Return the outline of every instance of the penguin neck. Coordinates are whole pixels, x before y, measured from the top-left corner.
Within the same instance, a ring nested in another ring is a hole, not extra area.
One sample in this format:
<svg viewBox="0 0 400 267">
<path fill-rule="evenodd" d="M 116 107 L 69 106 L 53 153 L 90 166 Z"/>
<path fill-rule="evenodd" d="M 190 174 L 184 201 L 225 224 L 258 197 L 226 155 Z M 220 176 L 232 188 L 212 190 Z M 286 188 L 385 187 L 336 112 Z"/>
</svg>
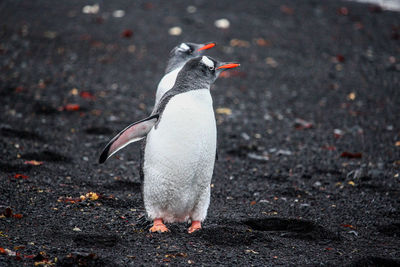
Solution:
<svg viewBox="0 0 400 267">
<path fill-rule="evenodd" d="M 181 68 L 184 66 L 185 62 L 183 59 L 179 59 L 181 60 L 172 57 L 168 62 L 165 72 L 165 74 L 167 74 L 171 72 L 176 69 Z"/>
<path fill-rule="evenodd" d="M 204 79 L 204 76 L 202 76 L 194 72 L 195 73 L 182 73 L 182 70 L 178 75 L 176 81 L 175 86 L 181 90 L 184 91 L 196 90 L 203 89 L 209 89 L 211 84 L 207 79 Z"/>
<path fill-rule="evenodd" d="M 161 117 L 164 110 L 171 98 L 177 95 L 191 91 L 205 89 L 210 89 L 211 82 L 209 81 L 203 76 L 194 72 L 189 72 L 181 70 L 178 74 L 175 84 L 172 88 L 163 95 L 157 105 L 153 110 L 152 115 L 157 114 Z M 157 128 L 157 123 L 156 126 Z"/>
</svg>

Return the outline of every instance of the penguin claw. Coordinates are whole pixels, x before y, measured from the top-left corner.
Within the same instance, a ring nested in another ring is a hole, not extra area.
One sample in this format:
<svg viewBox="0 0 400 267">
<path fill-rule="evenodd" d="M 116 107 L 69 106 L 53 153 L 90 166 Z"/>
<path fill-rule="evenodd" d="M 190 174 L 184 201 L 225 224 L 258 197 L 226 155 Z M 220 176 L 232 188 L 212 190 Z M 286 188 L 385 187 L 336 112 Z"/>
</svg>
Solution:
<svg viewBox="0 0 400 267">
<path fill-rule="evenodd" d="M 154 233 L 155 232 L 163 233 L 164 232 L 168 232 L 170 231 L 163 223 L 161 219 L 155 219 L 153 225 L 149 230 L 149 231 Z"/>
<path fill-rule="evenodd" d="M 199 221 L 192 221 L 192 223 L 188 230 L 188 233 L 192 233 L 201 229 L 202 228 L 201 226 L 201 222 Z"/>
</svg>

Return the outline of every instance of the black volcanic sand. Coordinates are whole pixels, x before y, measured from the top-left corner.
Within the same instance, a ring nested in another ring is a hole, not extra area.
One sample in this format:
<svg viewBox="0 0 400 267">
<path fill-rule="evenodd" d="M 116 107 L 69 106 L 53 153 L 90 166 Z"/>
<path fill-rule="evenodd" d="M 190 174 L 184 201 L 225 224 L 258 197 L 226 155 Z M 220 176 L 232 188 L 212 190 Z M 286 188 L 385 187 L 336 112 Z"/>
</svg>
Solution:
<svg viewBox="0 0 400 267">
<path fill-rule="evenodd" d="M 384 11 L 376 7 L 356 3 L 332 1 L 195 1 L 196 12 L 190 14 L 187 1 L 101 1 L 98 14 L 83 14 L 82 7 L 94 1 L 5 1 L 0 2 L 0 176 L 0 266 L 14 266 L 56 263 L 61 266 L 111 266 L 171 264 L 176 265 L 267 265 L 392 266 L 400 264 L 400 143 L 400 74 L 400 13 Z M 150 114 L 154 100 L 155 89 L 162 75 L 170 49 L 182 41 L 202 42 L 216 41 L 219 45 L 208 54 L 221 60 L 241 62 L 241 67 L 218 79 L 212 90 L 218 125 L 218 141 L 219 159 L 216 163 L 209 213 L 201 231 L 189 235 L 185 224 L 169 224 L 170 234 L 150 234 L 147 230 L 149 226 L 141 217 L 144 213 L 140 192 L 138 144 L 132 145 L 102 165 L 96 163 L 101 149 L 110 138 L 125 126 Z M 214 21 L 225 17 L 231 22 L 228 29 L 215 28 Z M 169 35 L 168 30 L 176 25 L 182 28 L 181 36 Z M 99 199 L 78 201 L 89 192 L 97 192 Z M 125 17 L 115 18 L 112 11 L 125 10 Z M 33 160 L 43 165 L 27 164 Z"/>
</svg>

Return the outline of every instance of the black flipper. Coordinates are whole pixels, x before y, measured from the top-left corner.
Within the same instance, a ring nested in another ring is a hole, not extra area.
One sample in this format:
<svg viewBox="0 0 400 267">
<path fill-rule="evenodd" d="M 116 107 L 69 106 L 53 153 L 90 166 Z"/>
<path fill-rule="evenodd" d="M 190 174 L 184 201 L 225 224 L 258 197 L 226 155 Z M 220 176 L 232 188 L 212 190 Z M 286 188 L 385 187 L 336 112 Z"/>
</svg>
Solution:
<svg viewBox="0 0 400 267">
<path fill-rule="evenodd" d="M 147 118 L 134 123 L 130 125 L 123 130 L 118 134 L 106 145 L 101 154 L 99 158 L 99 163 L 103 163 L 110 157 L 118 151 L 123 148 L 129 144 L 143 139 L 157 122 L 159 118 L 158 113 Z"/>
</svg>

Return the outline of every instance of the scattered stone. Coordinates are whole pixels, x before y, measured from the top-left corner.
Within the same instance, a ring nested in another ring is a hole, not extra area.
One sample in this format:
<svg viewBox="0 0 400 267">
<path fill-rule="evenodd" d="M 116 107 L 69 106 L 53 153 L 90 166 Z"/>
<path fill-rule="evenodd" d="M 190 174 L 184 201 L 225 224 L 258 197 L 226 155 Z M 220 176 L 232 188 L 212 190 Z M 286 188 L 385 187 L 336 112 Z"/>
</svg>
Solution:
<svg viewBox="0 0 400 267">
<path fill-rule="evenodd" d="M 248 153 L 248 156 L 249 158 L 261 161 L 267 161 L 269 160 L 269 156 L 267 155 L 260 155 L 253 153 Z"/>
<path fill-rule="evenodd" d="M 319 181 L 316 181 L 313 185 L 315 187 L 319 187 L 323 184 Z"/>
<path fill-rule="evenodd" d="M 273 68 L 274 68 L 278 67 L 278 63 L 275 59 L 271 57 L 267 57 L 265 60 L 266 64 Z"/>
<path fill-rule="evenodd" d="M 242 134 L 241 132 L 241 137 L 245 140 L 247 141 L 250 140 L 250 137 L 247 133 L 243 132 Z"/>
<path fill-rule="evenodd" d="M 192 14 L 196 12 L 197 10 L 198 9 L 194 6 L 190 5 L 191 6 L 188 6 L 186 10 L 187 10 L 188 13 Z"/>
<path fill-rule="evenodd" d="M 219 19 L 214 22 L 214 24 L 217 28 L 224 29 L 228 29 L 230 27 L 230 23 L 228 19 L 224 18 L 220 19 Z"/>
<path fill-rule="evenodd" d="M 182 34 L 182 31 L 181 27 L 176 26 L 171 28 L 170 28 L 168 32 L 169 32 L 170 35 L 174 36 L 178 36 Z"/>
<path fill-rule="evenodd" d="M 96 14 L 98 13 L 100 9 L 99 4 L 95 4 L 93 5 L 87 5 L 82 8 L 82 12 L 85 14 Z"/>
<path fill-rule="evenodd" d="M 113 10 L 112 16 L 116 18 L 121 18 L 125 16 L 125 11 L 123 10 L 115 10 L 114 12 Z"/>
<path fill-rule="evenodd" d="M 293 154 L 290 150 L 279 149 L 276 153 L 278 155 L 282 155 L 289 156 Z"/>
</svg>

